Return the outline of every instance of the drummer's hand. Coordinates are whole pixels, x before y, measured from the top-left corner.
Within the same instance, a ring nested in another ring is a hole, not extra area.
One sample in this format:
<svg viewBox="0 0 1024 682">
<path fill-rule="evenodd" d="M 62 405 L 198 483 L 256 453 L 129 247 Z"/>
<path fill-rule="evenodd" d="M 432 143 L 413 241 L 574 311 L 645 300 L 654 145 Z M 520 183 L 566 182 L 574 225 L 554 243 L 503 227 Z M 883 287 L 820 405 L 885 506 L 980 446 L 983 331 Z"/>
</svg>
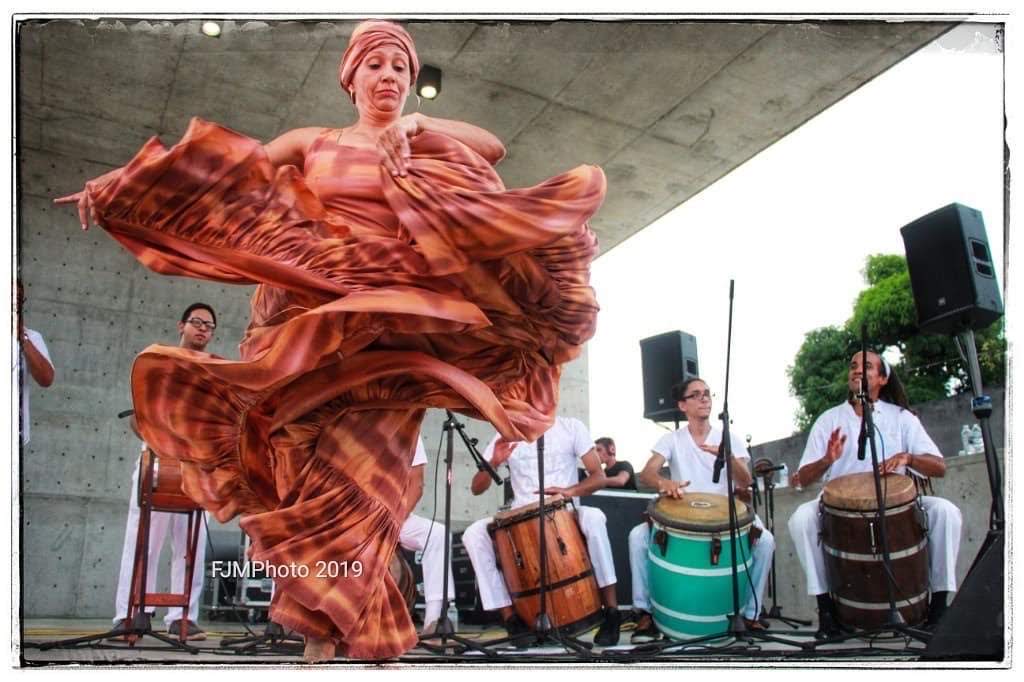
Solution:
<svg viewBox="0 0 1024 682">
<path fill-rule="evenodd" d="M 490 462 L 491 466 L 495 467 L 499 466 L 507 461 L 511 455 L 515 447 L 515 443 L 509 442 L 499 437 L 495 444 Z"/>
<path fill-rule="evenodd" d="M 94 208 L 87 192 L 84 190 L 79 192 L 61 197 L 53 200 L 54 204 L 68 204 L 73 203 L 77 204 L 78 213 L 82 230 L 88 230 L 90 223 L 90 218 L 93 223 L 98 223 Z"/>
<path fill-rule="evenodd" d="M 660 482 L 659 481 L 658 490 L 659 495 L 677 499 L 681 499 L 684 495 L 685 488 L 689 485 L 690 481 L 682 482 L 671 480 L 664 480 Z"/>
<path fill-rule="evenodd" d="M 844 449 L 847 438 L 845 434 L 841 434 L 841 428 L 836 428 L 830 435 L 826 448 L 826 452 L 824 458 L 829 464 L 833 463 L 841 457 Z"/>
<path fill-rule="evenodd" d="M 407 173 L 408 166 L 411 155 L 409 140 L 422 132 L 421 120 L 423 116 L 417 112 L 400 118 L 392 125 L 384 131 L 378 139 L 377 148 L 384 166 L 392 175 L 404 177 Z"/>
<path fill-rule="evenodd" d="M 551 486 L 549 487 L 545 487 L 544 492 L 545 495 L 560 495 L 563 497 L 568 498 L 575 497 L 572 488 Z"/>
<path fill-rule="evenodd" d="M 886 458 L 879 466 L 879 471 L 882 475 L 894 473 L 900 468 L 909 466 L 911 459 L 910 453 L 906 452 L 901 452 Z"/>
<path fill-rule="evenodd" d="M 713 455 L 717 456 L 719 453 L 719 446 L 714 445 L 703 444 L 699 446 L 701 450 Z"/>
</svg>

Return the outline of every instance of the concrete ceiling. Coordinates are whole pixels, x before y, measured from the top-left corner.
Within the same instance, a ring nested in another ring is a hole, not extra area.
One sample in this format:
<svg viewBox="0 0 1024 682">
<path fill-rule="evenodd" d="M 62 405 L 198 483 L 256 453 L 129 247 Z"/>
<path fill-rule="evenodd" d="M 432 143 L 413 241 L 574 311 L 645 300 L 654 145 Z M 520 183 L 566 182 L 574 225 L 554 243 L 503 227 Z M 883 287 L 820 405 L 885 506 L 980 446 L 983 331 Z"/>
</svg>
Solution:
<svg viewBox="0 0 1024 682">
<path fill-rule="evenodd" d="M 750 21 L 658 22 L 564 21 L 537 23 L 510 22 L 409 21 L 422 61 L 444 69 L 443 91 L 437 100 L 421 104 L 424 114 L 467 120 L 493 131 L 506 143 L 508 155 L 498 168 L 508 187 L 527 185 L 581 163 L 601 164 L 609 179 L 608 199 L 593 223 L 605 252 L 691 197 L 843 97 L 952 27 L 951 23 L 834 21 L 787 23 Z M 337 64 L 355 22 L 224 21 L 220 38 L 202 36 L 199 21 L 59 21 L 21 23 L 18 33 L 19 142 L 108 165 L 121 165 L 153 134 L 175 142 L 191 116 L 202 116 L 265 141 L 292 127 L 315 125 L 345 126 L 354 119 L 352 108 L 335 83 Z"/>
</svg>

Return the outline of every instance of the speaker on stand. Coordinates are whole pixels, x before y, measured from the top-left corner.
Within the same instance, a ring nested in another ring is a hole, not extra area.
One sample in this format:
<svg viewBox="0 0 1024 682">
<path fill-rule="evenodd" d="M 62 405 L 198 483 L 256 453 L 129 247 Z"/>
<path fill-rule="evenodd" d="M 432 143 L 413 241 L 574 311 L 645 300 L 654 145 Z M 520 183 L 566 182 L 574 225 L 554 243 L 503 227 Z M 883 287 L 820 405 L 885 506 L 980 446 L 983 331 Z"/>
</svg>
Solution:
<svg viewBox="0 0 1024 682">
<path fill-rule="evenodd" d="M 1002 316 L 1003 310 L 999 288 L 981 213 L 973 208 L 953 203 L 930 213 L 901 228 L 920 331 L 927 333 L 955 335 L 967 365 L 973 392 L 972 411 L 981 425 L 992 501 L 989 529 L 982 546 L 952 603 L 941 618 L 923 655 L 922 660 L 1003 660 L 1005 652 L 1004 584 L 1005 558 L 1005 530 L 1002 483 L 996 450 L 988 419 L 992 411 L 992 398 L 983 394 L 974 331 L 987 327 Z"/>
<path fill-rule="evenodd" d="M 672 421 L 679 422 L 686 418 L 677 408 L 677 401 L 672 392 L 674 386 L 685 379 L 698 376 L 699 370 L 696 337 L 681 331 L 672 331 L 640 340 L 644 399 L 644 418 L 659 422 Z"/>
</svg>

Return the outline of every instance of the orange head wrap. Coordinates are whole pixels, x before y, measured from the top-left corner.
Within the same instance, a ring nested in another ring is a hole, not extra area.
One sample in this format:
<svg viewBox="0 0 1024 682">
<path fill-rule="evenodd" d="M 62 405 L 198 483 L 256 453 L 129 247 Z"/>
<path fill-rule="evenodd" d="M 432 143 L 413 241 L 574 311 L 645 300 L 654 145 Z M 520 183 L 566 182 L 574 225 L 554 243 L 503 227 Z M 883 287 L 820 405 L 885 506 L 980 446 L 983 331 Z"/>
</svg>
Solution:
<svg viewBox="0 0 1024 682">
<path fill-rule="evenodd" d="M 384 45 L 396 45 L 408 54 L 410 74 L 410 88 L 415 85 L 420 66 L 414 44 L 409 34 L 399 25 L 391 22 L 378 20 L 367 20 L 358 25 L 351 35 L 349 44 L 339 65 L 339 83 L 347 93 L 355 72 L 362 60 L 372 51 Z"/>
</svg>

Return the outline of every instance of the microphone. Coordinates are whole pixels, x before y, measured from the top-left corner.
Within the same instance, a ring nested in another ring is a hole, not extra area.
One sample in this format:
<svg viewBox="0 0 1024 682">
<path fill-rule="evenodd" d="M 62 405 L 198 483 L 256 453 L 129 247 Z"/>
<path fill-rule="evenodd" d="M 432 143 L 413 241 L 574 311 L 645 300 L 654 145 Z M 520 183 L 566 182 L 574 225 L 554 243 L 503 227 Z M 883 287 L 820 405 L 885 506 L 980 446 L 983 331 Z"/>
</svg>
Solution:
<svg viewBox="0 0 1024 682">
<path fill-rule="evenodd" d="M 866 323 L 860 328 L 862 333 L 861 364 L 860 394 L 858 398 L 864 411 L 870 409 L 868 389 L 866 358 L 867 338 L 867 330 Z M 866 429 L 867 421 L 867 414 L 862 414 L 860 433 L 858 437 L 858 460 L 864 460 L 866 455 L 866 441 L 867 433 Z"/>
<path fill-rule="evenodd" d="M 722 440 L 719 445 L 719 449 L 714 466 L 713 473 L 713 483 L 717 484 L 720 480 L 721 472 L 725 462 L 725 454 L 726 450 L 729 445 L 729 440 L 727 431 L 723 428 Z"/>
</svg>

